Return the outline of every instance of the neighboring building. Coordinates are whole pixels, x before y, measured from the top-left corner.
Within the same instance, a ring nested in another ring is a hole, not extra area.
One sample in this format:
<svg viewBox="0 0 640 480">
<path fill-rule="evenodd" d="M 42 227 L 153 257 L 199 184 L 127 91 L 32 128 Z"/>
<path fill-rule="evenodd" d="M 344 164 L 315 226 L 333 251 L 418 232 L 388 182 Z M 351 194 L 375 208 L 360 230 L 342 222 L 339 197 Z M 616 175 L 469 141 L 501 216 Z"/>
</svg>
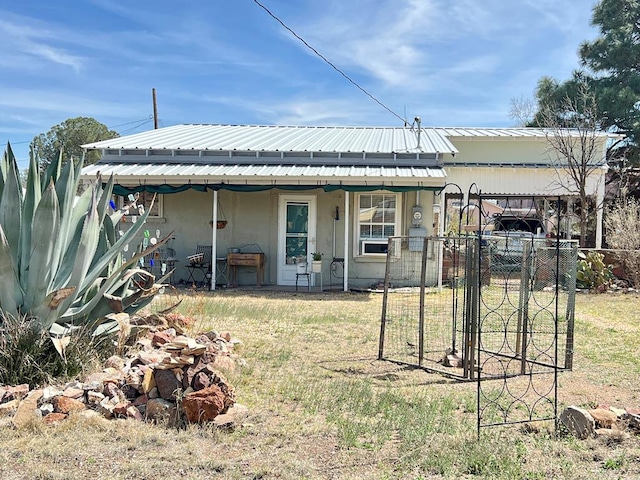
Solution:
<svg viewBox="0 0 640 480">
<path fill-rule="evenodd" d="M 448 128 L 312 127 L 205 125 L 178 125 L 83 146 L 89 150 L 102 150 L 101 161 L 82 170 L 83 181 L 93 181 L 98 173 L 114 176 L 117 196 L 141 191 L 143 203 L 154 193 L 160 194 L 149 222 L 150 230 L 175 231 L 176 258 L 185 260 L 199 244 L 213 245 L 217 257 L 223 258 L 230 248 L 264 252 L 266 260 L 266 284 L 295 285 L 295 262 L 319 251 L 324 257 L 323 284 L 338 283 L 343 287 L 367 287 L 383 279 L 386 238 L 410 232 L 429 235 L 443 231 L 443 214 L 434 222 L 444 194 L 459 193 L 466 205 L 469 192 L 497 198 L 504 195 L 561 195 L 557 180 L 558 171 L 550 165 L 545 130 L 524 128 L 510 129 Z M 606 134 L 602 134 L 602 166 L 588 183 L 589 193 L 601 199 L 604 194 Z M 176 278 L 187 278 L 185 262 L 178 262 Z M 240 284 L 255 282 L 255 276 L 241 271 Z M 211 228 L 210 221 L 226 220 L 225 228 Z M 328 268 L 334 258 L 344 260 Z"/>
</svg>

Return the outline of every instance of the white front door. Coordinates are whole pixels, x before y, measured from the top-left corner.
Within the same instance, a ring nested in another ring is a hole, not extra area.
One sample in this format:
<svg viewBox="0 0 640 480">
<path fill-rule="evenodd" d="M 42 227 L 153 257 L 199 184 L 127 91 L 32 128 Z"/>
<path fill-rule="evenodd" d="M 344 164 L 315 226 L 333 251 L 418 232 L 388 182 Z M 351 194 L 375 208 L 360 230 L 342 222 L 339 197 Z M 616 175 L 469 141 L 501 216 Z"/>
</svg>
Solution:
<svg viewBox="0 0 640 480">
<path fill-rule="evenodd" d="M 296 264 L 302 261 L 311 262 L 311 254 L 315 251 L 316 243 L 316 197 L 312 195 L 281 195 L 279 202 L 278 243 L 278 260 L 277 276 L 279 285 L 296 285 Z M 306 286 L 306 278 L 300 280 L 299 284 Z M 311 280 L 313 286 L 313 278 Z"/>
</svg>

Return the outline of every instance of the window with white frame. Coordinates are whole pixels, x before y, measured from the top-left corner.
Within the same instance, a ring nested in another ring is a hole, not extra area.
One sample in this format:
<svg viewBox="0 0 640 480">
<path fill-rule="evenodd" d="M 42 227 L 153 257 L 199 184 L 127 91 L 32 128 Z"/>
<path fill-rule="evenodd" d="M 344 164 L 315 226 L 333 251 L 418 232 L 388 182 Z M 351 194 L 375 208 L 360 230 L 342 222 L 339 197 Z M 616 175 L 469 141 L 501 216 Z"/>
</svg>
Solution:
<svg viewBox="0 0 640 480">
<path fill-rule="evenodd" d="M 357 226 L 356 226 L 358 250 L 360 255 L 386 255 L 388 237 L 398 235 L 400 231 L 400 194 L 386 193 L 363 193 L 357 195 L 357 203 L 358 209 L 356 217 Z"/>
<path fill-rule="evenodd" d="M 117 204 L 120 209 L 129 206 L 128 210 L 125 210 L 125 217 L 139 216 L 150 209 L 149 218 L 163 218 L 163 195 L 156 193 L 155 202 L 151 205 L 154 197 L 154 193 L 147 192 L 143 192 L 132 194 L 128 196 L 117 196 L 118 201 Z"/>
</svg>

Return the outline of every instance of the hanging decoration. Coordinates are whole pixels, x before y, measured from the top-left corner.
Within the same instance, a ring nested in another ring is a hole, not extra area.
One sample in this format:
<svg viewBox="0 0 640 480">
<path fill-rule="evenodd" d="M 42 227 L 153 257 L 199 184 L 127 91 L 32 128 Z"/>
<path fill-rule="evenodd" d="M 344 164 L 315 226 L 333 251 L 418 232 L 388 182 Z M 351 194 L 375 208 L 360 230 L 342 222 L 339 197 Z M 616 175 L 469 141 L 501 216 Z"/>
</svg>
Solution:
<svg viewBox="0 0 640 480">
<path fill-rule="evenodd" d="M 226 226 L 228 222 L 227 223 L 226 217 L 219 201 L 218 199 L 218 212 L 219 214 L 218 219 L 216 223 L 216 228 L 219 229 L 224 229 Z M 209 221 L 209 225 L 213 228 L 213 219 Z"/>
</svg>

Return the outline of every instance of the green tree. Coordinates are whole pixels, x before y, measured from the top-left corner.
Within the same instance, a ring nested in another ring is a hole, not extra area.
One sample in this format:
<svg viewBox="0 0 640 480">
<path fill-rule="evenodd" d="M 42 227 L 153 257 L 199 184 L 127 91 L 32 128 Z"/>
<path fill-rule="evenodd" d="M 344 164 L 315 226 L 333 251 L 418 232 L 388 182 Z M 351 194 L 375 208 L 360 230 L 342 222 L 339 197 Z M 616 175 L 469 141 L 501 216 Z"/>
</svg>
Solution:
<svg viewBox="0 0 640 480">
<path fill-rule="evenodd" d="M 598 128 L 626 135 L 627 140 L 618 142 L 609 149 L 609 160 L 614 167 L 621 162 L 628 162 L 633 165 L 640 165 L 640 0 L 602 0 L 593 7 L 592 25 L 599 29 L 599 35 L 595 40 L 583 42 L 579 49 L 581 66 L 584 70 L 574 72 L 570 79 L 562 83 L 548 76 L 539 80 L 535 96 L 540 109 L 530 125 L 544 126 L 545 116 L 539 113 L 545 110 L 556 108 L 557 119 L 563 119 L 564 112 L 562 108 L 567 98 L 574 102 L 579 99 L 580 86 L 587 85 L 595 97 L 599 114 Z"/>
<path fill-rule="evenodd" d="M 630 152 L 638 163 L 638 148 L 640 144 L 640 0 L 601 0 L 593 9 L 592 25 L 599 27 L 600 35 L 594 41 L 582 43 L 579 51 L 582 65 L 594 73 L 592 81 L 598 100 L 604 128 L 614 127 L 618 131 L 627 135 L 633 143 Z"/>
<path fill-rule="evenodd" d="M 82 148 L 83 144 L 119 137 L 119 134 L 93 118 L 87 117 L 77 117 L 68 119 L 61 123 L 52 127 L 47 133 L 42 133 L 36 136 L 31 143 L 31 148 L 40 162 L 40 167 L 44 170 L 53 160 L 57 158 L 62 150 L 64 159 L 73 158 L 75 166 L 84 153 Z M 100 157 L 100 151 L 89 151 L 85 157 L 85 165 L 97 162 Z"/>
</svg>

